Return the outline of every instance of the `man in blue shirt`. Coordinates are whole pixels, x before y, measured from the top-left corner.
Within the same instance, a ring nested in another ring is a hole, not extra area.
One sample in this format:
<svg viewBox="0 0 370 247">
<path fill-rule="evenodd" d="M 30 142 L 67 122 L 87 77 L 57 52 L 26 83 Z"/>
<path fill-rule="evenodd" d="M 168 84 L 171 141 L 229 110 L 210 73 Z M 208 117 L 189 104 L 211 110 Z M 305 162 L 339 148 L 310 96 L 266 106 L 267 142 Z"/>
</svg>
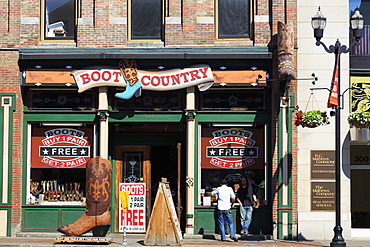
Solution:
<svg viewBox="0 0 370 247">
<path fill-rule="evenodd" d="M 221 236 L 221 241 L 226 241 L 225 230 L 225 222 L 229 225 L 230 231 L 230 238 L 236 242 L 238 242 L 238 239 L 236 238 L 234 229 L 233 220 L 231 212 L 231 206 L 230 199 L 235 200 L 235 194 L 231 187 L 227 187 L 227 181 L 222 179 L 221 186 L 216 189 L 212 191 L 212 195 L 217 195 L 218 197 L 218 220 Z"/>
</svg>

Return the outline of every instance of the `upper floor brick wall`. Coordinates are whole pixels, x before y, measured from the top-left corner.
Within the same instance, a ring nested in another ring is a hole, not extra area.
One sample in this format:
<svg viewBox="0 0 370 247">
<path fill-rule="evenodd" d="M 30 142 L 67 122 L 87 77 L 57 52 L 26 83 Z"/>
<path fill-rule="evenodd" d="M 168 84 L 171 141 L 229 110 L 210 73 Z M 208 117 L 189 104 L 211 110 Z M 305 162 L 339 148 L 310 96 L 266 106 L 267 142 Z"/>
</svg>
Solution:
<svg viewBox="0 0 370 247">
<path fill-rule="evenodd" d="M 212 1 L 206 0 L 163 0 L 163 27 L 162 40 L 149 41 L 129 40 L 129 29 L 128 0 L 83 0 L 77 0 L 76 9 L 77 22 L 74 40 L 65 41 L 43 40 L 42 29 L 43 18 L 42 14 L 44 9 L 42 0 L 38 1 L 27 0 L 23 1 L 16 0 L 2 5 L 10 13 L 8 14 L 4 11 L 0 13 L 1 30 L 3 35 L 0 42 L 0 47 L 20 47 L 24 48 L 35 47 L 60 48 L 58 47 L 100 48 L 151 47 L 207 47 L 230 46 L 237 47 L 244 46 L 265 46 L 269 44 L 277 31 L 277 21 L 288 22 L 296 22 L 296 0 L 250 1 L 251 6 L 250 11 L 251 39 L 236 39 L 218 40 L 216 36 L 217 22 L 216 18 L 217 0 Z"/>
</svg>

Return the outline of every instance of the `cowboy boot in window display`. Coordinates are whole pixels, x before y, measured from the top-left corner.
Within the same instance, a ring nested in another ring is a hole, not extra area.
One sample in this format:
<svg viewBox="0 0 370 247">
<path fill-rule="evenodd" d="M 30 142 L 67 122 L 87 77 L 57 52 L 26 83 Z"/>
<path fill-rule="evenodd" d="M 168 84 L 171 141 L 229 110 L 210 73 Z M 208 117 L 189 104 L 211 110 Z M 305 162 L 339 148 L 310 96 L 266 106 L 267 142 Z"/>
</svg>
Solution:
<svg viewBox="0 0 370 247">
<path fill-rule="evenodd" d="M 73 236 L 78 236 L 92 230 L 93 236 L 104 237 L 108 231 L 110 226 L 110 204 L 111 182 L 111 171 L 112 173 L 111 163 L 106 159 L 100 157 L 96 157 L 89 160 L 86 166 L 86 209 L 84 213 L 77 221 L 72 224 L 62 226 L 57 229 L 60 232 L 66 235 Z"/>
</svg>

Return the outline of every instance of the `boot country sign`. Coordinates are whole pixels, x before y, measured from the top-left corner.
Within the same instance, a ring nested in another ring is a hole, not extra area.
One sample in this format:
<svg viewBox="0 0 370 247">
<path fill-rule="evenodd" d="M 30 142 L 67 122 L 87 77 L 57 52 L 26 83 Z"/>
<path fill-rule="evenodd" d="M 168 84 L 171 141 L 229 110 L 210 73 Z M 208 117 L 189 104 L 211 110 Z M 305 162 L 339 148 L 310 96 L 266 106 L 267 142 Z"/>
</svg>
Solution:
<svg viewBox="0 0 370 247">
<path fill-rule="evenodd" d="M 163 70 L 153 71 L 136 69 L 136 60 L 124 59 L 119 64 L 119 69 L 104 66 L 98 67 L 88 67 L 82 70 L 76 70 L 71 73 L 78 87 L 78 92 L 82 92 L 94 87 L 107 86 L 126 87 L 126 92 L 116 94 L 116 97 L 127 99 L 131 98 L 135 93 L 135 96 L 140 96 L 141 89 L 159 91 L 164 91 L 175 90 L 194 86 L 198 86 L 200 91 L 205 91 L 213 85 L 214 81 L 212 70 L 208 65 L 200 64 L 185 68 L 179 69 Z"/>
</svg>

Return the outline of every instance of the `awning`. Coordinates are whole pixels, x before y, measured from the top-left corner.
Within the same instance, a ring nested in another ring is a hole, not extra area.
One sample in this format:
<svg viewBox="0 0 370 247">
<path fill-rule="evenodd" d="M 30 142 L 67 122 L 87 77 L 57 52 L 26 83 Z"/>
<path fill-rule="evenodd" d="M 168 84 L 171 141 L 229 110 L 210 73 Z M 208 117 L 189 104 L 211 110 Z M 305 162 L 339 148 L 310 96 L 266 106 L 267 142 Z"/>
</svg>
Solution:
<svg viewBox="0 0 370 247">
<path fill-rule="evenodd" d="M 267 47 L 242 47 L 238 48 L 191 48 L 187 49 L 174 48 L 134 49 L 130 48 L 124 49 L 78 49 L 80 48 L 72 49 L 23 49 L 19 50 L 19 54 L 20 60 L 45 60 L 74 59 L 122 59 L 126 58 L 135 59 L 268 59 L 266 60 L 272 59 L 272 53 Z"/>
</svg>

